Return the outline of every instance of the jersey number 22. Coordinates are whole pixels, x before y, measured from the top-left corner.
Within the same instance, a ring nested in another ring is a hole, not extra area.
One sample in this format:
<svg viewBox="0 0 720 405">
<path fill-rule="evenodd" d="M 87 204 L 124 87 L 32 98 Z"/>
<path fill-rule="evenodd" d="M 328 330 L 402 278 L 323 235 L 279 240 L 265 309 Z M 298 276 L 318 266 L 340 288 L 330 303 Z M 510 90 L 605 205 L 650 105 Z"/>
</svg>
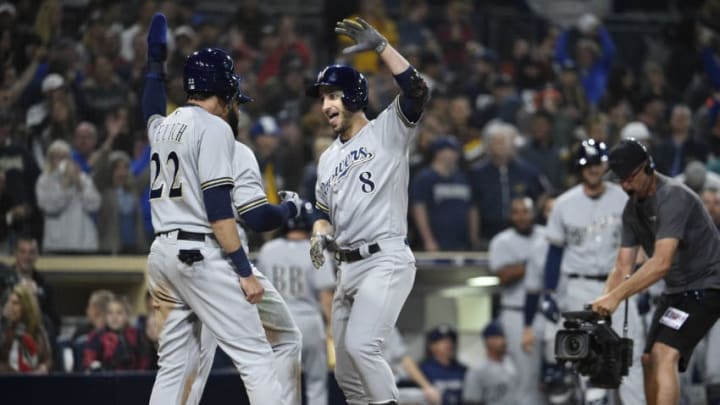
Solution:
<svg viewBox="0 0 720 405">
<path fill-rule="evenodd" d="M 164 174 L 162 179 L 159 179 L 161 172 L 161 159 L 159 154 L 156 152 L 151 155 L 151 161 L 152 165 L 151 170 L 151 178 L 152 178 L 150 194 L 150 199 L 162 198 L 164 189 L 167 182 Z M 182 184 L 177 177 L 180 170 L 180 164 L 179 159 L 176 153 L 173 151 L 168 154 L 165 165 L 172 165 L 173 171 L 173 175 L 170 190 L 169 188 L 168 198 L 182 198 Z"/>
</svg>

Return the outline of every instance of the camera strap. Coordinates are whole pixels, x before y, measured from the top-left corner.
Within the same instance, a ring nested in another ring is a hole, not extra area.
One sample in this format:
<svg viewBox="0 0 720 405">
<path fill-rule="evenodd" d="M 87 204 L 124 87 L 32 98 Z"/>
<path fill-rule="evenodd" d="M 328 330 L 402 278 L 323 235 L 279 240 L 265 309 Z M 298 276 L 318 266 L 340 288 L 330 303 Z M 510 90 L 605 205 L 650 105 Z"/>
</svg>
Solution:
<svg viewBox="0 0 720 405">
<path fill-rule="evenodd" d="M 623 338 L 627 338 L 628 336 L 628 331 L 629 327 L 628 326 L 629 304 L 629 298 L 628 296 L 625 300 L 624 320 L 623 325 Z M 625 276 L 625 280 L 629 279 L 630 275 Z"/>
</svg>

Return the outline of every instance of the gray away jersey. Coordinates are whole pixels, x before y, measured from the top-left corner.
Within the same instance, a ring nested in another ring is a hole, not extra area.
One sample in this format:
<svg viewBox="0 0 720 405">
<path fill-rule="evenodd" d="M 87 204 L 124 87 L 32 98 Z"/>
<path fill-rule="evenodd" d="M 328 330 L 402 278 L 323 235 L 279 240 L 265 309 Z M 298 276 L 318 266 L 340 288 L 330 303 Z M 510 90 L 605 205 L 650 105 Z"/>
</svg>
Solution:
<svg viewBox="0 0 720 405">
<path fill-rule="evenodd" d="M 475 403 L 505 405 L 518 405 L 522 403 L 519 397 L 520 392 L 517 388 L 520 382 L 520 377 L 516 368 L 509 355 L 506 355 L 501 363 L 485 359 L 476 367 L 470 368 L 466 373 L 463 391 L 463 401 L 471 403 Z"/>
<path fill-rule="evenodd" d="M 529 259 L 534 241 L 544 237 L 544 232 L 542 227 L 534 226 L 533 232 L 529 237 L 518 233 L 513 227 L 509 228 L 496 235 L 491 241 L 488 250 L 488 259 L 491 273 L 497 273 L 502 267 L 522 263 L 526 264 Z M 519 281 L 502 287 L 501 296 L 501 305 L 519 308 L 524 307 L 525 293 L 525 285 L 523 279 Z"/>
<path fill-rule="evenodd" d="M 166 118 L 156 114 L 148 120 L 148 135 L 151 148 L 150 198 L 152 214 L 152 223 L 156 232 L 160 232 L 181 229 L 192 232 L 207 233 L 212 232 L 206 214 L 203 196 L 203 190 L 217 186 L 233 185 L 233 173 L 231 164 L 234 147 L 234 138 L 230 127 L 225 121 L 200 107 L 186 106 L 177 109 Z"/>
<path fill-rule="evenodd" d="M 234 155 L 232 163 L 235 183 L 232 196 L 233 203 L 238 217 L 248 211 L 264 204 L 268 203 L 267 197 L 264 188 L 258 162 L 252 150 L 240 142 L 234 141 Z"/>
<path fill-rule="evenodd" d="M 353 249 L 364 244 L 395 237 L 405 237 L 407 233 L 407 220 L 409 165 L 408 160 L 409 146 L 418 128 L 403 116 L 397 98 L 376 118 L 363 127 L 353 138 L 343 143 L 338 137 L 322 155 L 318 165 L 318 178 L 315 191 L 317 208 L 329 214 L 334 230 L 334 236 L 338 246 L 344 249 Z"/>
<path fill-rule="evenodd" d="M 326 260 L 325 264 L 318 270 L 314 268 L 309 254 L 310 246 L 309 240 L 290 240 L 283 238 L 277 238 L 264 244 L 259 252 L 257 260 L 257 267 L 270 281 L 285 300 L 289 309 L 295 317 L 316 315 L 320 314 L 319 291 L 334 288 L 335 280 L 332 268 L 332 260 Z"/>
<path fill-rule="evenodd" d="M 613 183 L 605 182 L 606 190 L 602 195 L 596 198 L 590 198 L 583 192 L 582 185 L 575 186 L 558 197 L 549 216 L 546 232 L 548 240 L 554 245 L 564 247 L 561 272 L 591 275 L 604 275 L 610 272 L 614 265 L 621 238 L 622 220 L 622 212 L 628 197 L 620 186 Z"/>
</svg>

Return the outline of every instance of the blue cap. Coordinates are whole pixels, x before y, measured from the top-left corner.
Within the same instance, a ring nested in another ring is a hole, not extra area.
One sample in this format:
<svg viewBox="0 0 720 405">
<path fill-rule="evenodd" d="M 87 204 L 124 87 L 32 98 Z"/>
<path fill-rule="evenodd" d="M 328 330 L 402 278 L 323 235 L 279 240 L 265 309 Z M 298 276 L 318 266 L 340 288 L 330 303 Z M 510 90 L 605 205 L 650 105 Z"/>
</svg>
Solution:
<svg viewBox="0 0 720 405">
<path fill-rule="evenodd" d="M 444 338 L 450 338 L 453 342 L 457 342 L 457 334 L 455 330 L 451 326 L 446 324 L 443 324 L 436 327 L 429 332 L 426 337 L 428 344 L 433 343 Z"/>
<path fill-rule="evenodd" d="M 458 142 L 454 136 L 441 136 L 431 142 L 430 147 L 433 156 L 439 151 L 446 148 L 452 149 L 458 151 L 460 150 L 460 146 Z"/>
<path fill-rule="evenodd" d="M 260 135 L 279 135 L 280 129 L 277 122 L 275 118 L 269 115 L 264 115 L 255 122 L 250 129 L 250 136 L 254 138 Z"/>
<path fill-rule="evenodd" d="M 482 337 L 486 338 L 494 336 L 504 336 L 504 333 L 502 327 L 498 321 L 497 320 L 493 320 L 485 327 L 482 333 Z"/>
</svg>

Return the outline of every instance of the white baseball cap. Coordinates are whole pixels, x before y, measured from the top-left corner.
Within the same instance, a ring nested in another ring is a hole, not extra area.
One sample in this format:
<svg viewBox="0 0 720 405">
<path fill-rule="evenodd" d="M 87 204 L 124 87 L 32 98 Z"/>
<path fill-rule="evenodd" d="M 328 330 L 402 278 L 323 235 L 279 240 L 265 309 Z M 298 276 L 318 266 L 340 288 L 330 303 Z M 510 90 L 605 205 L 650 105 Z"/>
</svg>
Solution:
<svg viewBox="0 0 720 405">
<path fill-rule="evenodd" d="M 63 77 L 59 74 L 55 73 L 51 73 L 44 78 L 41 85 L 41 89 L 43 93 L 46 93 L 60 88 L 64 85 L 64 81 Z"/>
<path fill-rule="evenodd" d="M 635 121 L 629 123 L 625 125 L 621 131 L 621 139 L 625 140 L 630 138 L 634 138 L 639 141 L 645 140 L 649 140 L 651 138 L 651 134 L 646 125 L 639 121 Z"/>
</svg>

